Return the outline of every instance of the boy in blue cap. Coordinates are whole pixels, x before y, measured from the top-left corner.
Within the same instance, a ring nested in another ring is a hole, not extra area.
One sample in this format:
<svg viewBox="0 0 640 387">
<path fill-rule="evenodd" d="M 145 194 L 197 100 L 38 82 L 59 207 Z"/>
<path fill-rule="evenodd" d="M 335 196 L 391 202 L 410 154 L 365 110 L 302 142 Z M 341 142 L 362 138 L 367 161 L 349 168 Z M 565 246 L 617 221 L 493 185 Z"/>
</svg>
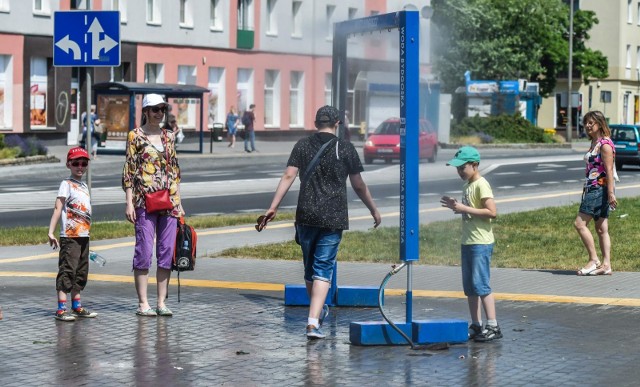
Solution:
<svg viewBox="0 0 640 387">
<path fill-rule="evenodd" d="M 490 274 L 490 265 L 494 243 L 494 238 L 492 230 L 492 219 L 496 219 L 497 211 L 491 187 L 487 180 L 481 176 L 479 169 L 480 155 L 475 147 L 465 146 L 460 148 L 453 158 L 446 164 L 456 167 L 459 177 L 466 182 L 463 187 L 462 203 L 448 196 L 443 196 L 440 201 L 443 207 L 450 208 L 454 213 L 462 215 L 461 262 L 464 292 L 467 297 L 472 321 L 468 331 L 469 338 L 479 342 L 489 342 L 503 337 L 497 322 L 495 308 L 495 300 L 489 284 Z M 488 320 L 486 326 L 482 329 L 482 314 L 481 305 Z"/>
</svg>

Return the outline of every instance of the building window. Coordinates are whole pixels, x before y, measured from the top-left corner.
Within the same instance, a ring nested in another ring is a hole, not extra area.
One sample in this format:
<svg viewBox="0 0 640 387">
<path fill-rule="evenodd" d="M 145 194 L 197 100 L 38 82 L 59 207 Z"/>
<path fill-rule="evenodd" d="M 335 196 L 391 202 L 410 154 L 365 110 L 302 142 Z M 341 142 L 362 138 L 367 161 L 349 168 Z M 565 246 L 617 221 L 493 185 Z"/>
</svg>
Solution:
<svg viewBox="0 0 640 387">
<path fill-rule="evenodd" d="M 253 71 L 250 69 L 238 69 L 237 82 L 237 95 L 238 99 L 237 104 L 238 112 L 240 113 L 248 109 L 249 105 L 253 103 Z"/>
<path fill-rule="evenodd" d="M 627 45 L 626 48 L 626 61 L 625 74 L 625 78 L 630 79 L 631 75 L 632 60 L 631 57 L 631 45 Z"/>
<path fill-rule="evenodd" d="M 127 4 L 126 0 L 111 0 L 111 5 L 110 9 L 115 11 L 119 11 L 120 13 L 120 22 L 124 25 L 127 21 Z"/>
<path fill-rule="evenodd" d="M 237 11 L 238 19 L 238 28 L 244 30 L 253 30 L 254 23 L 253 22 L 253 0 L 238 0 L 238 13 Z"/>
<path fill-rule="evenodd" d="M 627 0 L 627 22 L 628 24 L 632 24 L 633 23 L 632 4 L 632 0 Z"/>
<path fill-rule="evenodd" d="M 357 16 L 358 9 L 356 8 L 349 8 L 348 11 L 348 20 L 352 20 L 356 18 Z"/>
<path fill-rule="evenodd" d="M 302 14 L 301 9 L 302 1 L 292 1 L 292 37 L 302 37 Z"/>
<path fill-rule="evenodd" d="M 33 0 L 33 13 L 37 15 L 50 15 L 51 11 L 50 0 Z"/>
<path fill-rule="evenodd" d="M 333 20 L 336 7 L 333 5 L 327 5 L 326 8 L 326 28 L 328 35 L 327 34 L 327 39 L 332 39 L 333 33 Z"/>
<path fill-rule="evenodd" d="M 131 63 L 127 62 L 121 62 L 121 65 L 116 67 L 110 67 L 111 70 L 110 79 L 111 82 L 124 82 L 131 81 L 131 75 L 130 71 Z"/>
<path fill-rule="evenodd" d="M 0 0 L 0 12 L 6 12 L 6 13 L 10 12 L 10 0 Z M 1 122 L 0 124 L 1 126 Z"/>
<path fill-rule="evenodd" d="M 197 71 L 195 66 L 179 65 L 178 68 L 178 84 L 183 84 L 196 85 L 196 77 Z"/>
<path fill-rule="evenodd" d="M 147 0 L 147 24 L 161 24 L 161 4 L 160 0 Z"/>
<path fill-rule="evenodd" d="M 47 99 L 47 58 L 43 57 L 32 57 L 30 64 L 30 126 L 47 126 L 47 116 L 46 111 L 47 107 L 46 103 Z"/>
<path fill-rule="evenodd" d="M 278 35 L 277 23 L 277 19 L 276 6 L 277 0 L 267 0 L 267 6 L 266 4 L 267 10 L 266 21 L 267 23 L 266 34 L 271 35 Z"/>
<path fill-rule="evenodd" d="M 332 74 L 330 73 L 326 73 L 325 76 L 325 82 L 324 95 L 325 105 L 331 105 L 331 101 L 332 81 Z"/>
<path fill-rule="evenodd" d="M 191 0 L 180 0 L 180 27 L 193 27 L 193 5 Z"/>
<path fill-rule="evenodd" d="M 266 70 L 265 76 L 264 97 L 264 121 L 266 126 L 275 126 L 279 125 L 279 85 L 279 71 L 275 70 Z"/>
<path fill-rule="evenodd" d="M 304 116 L 304 72 L 292 71 L 290 79 L 290 126 L 303 126 L 304 122 L 303 118 Z"/>
<path fill-rule="evenodd" d="M 220 0 L 210 0 L 210 29 L 215 30 L 221 31 L 223 29 L 222 16 L 222 12 L 220 8 Z"/>
<path fill-rule="evenodd" d="M 7 55 L 0 55 L 0 128 L 10 128 L 12 125 L 12 104 L 13 100 L 12 91 L 13 80 L 11 56 Z"/>
<path fill-rule="evenodd" d="M 225 107 L 225 83 L 224 78 L 225 70 L 221 67 L 210 67 L 208 73 L 208 88 L 210 93 L 209 98 L 209 104 L 208 108 L 209 116 L 208 123 L 210 128 L 215 122 L 224 123 L 226 116 Z"/>
<path fill-rule="evenodd" d="M 145 83 L 164 83 L 164 73 L 162 64 L 146 63 L 145 66 L 145 70 L 144 79 Z"/>
</svg>

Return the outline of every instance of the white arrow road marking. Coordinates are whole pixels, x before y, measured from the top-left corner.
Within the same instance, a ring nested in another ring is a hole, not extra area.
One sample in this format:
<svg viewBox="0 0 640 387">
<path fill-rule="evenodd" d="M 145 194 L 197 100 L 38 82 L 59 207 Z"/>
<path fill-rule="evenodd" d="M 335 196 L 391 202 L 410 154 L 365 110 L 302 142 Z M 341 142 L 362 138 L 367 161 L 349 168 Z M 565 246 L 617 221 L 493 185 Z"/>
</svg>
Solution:
<svg viewBox="0 0 640 387">
<path fill-rule="evenodd" d="M 73 59 L 78 61 L 81 57 L 81 50 L 79 45 L 74 41 L 70 39 L 70 35 L 67 35 L 54 44 L 56 46 L 68 54 L 70 49 L 73 53 Z"/>
</svg>

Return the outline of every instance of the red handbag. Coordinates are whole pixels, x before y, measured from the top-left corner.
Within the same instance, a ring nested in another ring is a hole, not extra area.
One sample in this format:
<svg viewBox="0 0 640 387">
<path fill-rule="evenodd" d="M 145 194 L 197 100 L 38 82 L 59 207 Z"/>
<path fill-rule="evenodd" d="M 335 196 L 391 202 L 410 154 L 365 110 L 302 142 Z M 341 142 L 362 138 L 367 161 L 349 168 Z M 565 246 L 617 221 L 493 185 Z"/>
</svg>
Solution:
<svg viewBox="0 0 640 387">
<path fill-rule="evenodd" d="M 168 189 L 165 189 L 154 192 L 145 194 L 145 205 L 147 213 L 151 213 L 173 209 L 173 205 L 170 199 L 169 191 Z"/>
<path fill-rule="evenodd" d="M 145 193 L 145 207 L 147 213 L 155 213 L 155 212 L 171 210 L 173 209 L 173 204 L 171 201 L 169 191 L 168 189 L 162 189 L 157 191 L 149 193 Z M 164 141 L 166 163 L 167 167 L 167 170 L 165 174 L 165 186 L 168 186 L 168 180 L 169 158 L 167 142 Z"/>
</svg>

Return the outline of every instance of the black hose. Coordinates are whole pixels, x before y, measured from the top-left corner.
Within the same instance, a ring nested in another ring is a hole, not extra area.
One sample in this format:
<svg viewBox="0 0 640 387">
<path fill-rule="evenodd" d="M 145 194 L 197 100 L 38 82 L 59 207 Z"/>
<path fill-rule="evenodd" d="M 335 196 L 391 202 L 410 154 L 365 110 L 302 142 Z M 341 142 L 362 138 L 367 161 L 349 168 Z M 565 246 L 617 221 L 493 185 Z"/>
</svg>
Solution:
<svg viewBox="0 0 640 387">
<path fill-rule="evenodd" d="M 393 275 L 397 274 L 400 271 L 406 266 L 406 263 L 402 263 L 401 265 L 397 266 L 393 266 L 391 271 L 386 275 L 381 284 L 379 289 L 378 296 L 378 303 L 379 309 L 383 317 L 391 327 L 397 331 L 408 343 L 412 350 L 441 350 L 450 348 L 448 343 L 437 343 L 425 345 L 417 345 L 400 329 L 387 317 L 382 306 L 383 303 L 382 300 L 383 291 L 387 283 Z"/>
<path fill-rule="evenodd" d="M 413 350 L 417 348 L 410 338 L 389 319 L 385 313 L 382 304 L 383 292 L 386 285 L 390 278 L 401 270 L 407 263 L 403 263 L 397 267 L 394 265 L 391 271 L 386 275 L 381 284 L 379 288 L 378 297 L 378 303 L 379 309 L 383 317 L 391 327 L 397 331 L 408 343 Z"/>
</svg>

